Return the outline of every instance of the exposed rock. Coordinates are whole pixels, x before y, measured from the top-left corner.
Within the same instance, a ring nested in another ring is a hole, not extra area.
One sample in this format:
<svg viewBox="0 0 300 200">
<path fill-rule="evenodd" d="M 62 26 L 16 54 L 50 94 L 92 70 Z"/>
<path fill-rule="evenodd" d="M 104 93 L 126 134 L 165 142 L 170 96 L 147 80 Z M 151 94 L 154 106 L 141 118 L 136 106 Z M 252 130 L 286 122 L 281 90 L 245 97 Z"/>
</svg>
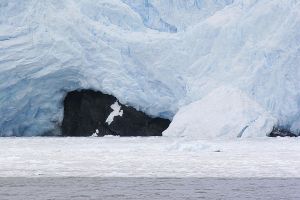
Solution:
<svg viewBox="0 0 300 200">
<path fill-rule="evenodd" d="M 138 111 L 132 107 L 121 104 L 114 96 L 105 94 L 91 90 L 83 90 L 79 91 L 73 91 L 68 93 L 64 101 L 64 117 L 62 125 L 62 136 L 89 136 L 97 134 L 99 136 L 109 135 L 130 136 L 161 136 L 163 131 L 169 126 L 171 120 L 160 118 L 153 118 L 140 111 Z"/>
<path fill-rule="evenodd" d="M 295 137 L 299 136 L 288 129 L 280 127 L 274 127 L 272 131 L 269 135 L 271 137 L 279 137 L 277 136 L 282 137 Z"/>
</svg>

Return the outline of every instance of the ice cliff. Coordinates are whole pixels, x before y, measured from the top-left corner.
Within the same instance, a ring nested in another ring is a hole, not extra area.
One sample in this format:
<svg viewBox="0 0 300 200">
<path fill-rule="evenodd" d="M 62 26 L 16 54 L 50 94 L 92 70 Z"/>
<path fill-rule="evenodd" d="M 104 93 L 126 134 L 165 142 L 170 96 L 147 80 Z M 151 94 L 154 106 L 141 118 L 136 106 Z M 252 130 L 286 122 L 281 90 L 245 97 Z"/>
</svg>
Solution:
<svg viewBox="0 0 300 200">
<path fill-rule="evenodd" d="M 172 118 L 180 108 L 196 101 L 203 107 L 212 107 L 208 98 L 216 89 L 225 85 L 244 94 L 237 102 L 245 101 L 252 104 L 242 108 L 258 108 L 256 115 L 269 116 L 260 119 L 274 119 L 278 125 L 287 127 L 296 132 L 300 131 L 300 0 L 294 0 L 173 0 L 56 0 L 0 0 L 0 136 L 22 135 L 26 136 L 39 135 L 56 129 L 61 123 L 63 116 L 63 100 L 66 92 L 82 88 L 98 90 L 115 96 L 124 104 L 128 104 L 151 115 Z M 223 105 L 233 96 L 221 95 Z M 232 121 L 225 121 L 223 125 L 232 124 Z M 237 113 L 246 113 L 238 109 Z"/>
</svg>

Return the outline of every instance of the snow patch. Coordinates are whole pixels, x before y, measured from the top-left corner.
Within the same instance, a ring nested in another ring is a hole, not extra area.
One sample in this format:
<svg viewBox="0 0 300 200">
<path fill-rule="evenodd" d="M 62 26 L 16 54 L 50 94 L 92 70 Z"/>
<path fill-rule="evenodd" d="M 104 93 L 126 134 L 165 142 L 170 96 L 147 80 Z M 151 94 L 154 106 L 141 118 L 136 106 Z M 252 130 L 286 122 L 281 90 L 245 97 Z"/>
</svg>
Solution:
<svg viewBox="0 0 300 200">
<path fill-rule="evenodd" d="M 99 131 L 97 128 L 95 131 L 91 136 L 92 137 L 98 137 Z"/>
<path fill-rule="evenodd" d="M 244 93 L 240 90 L 235 88 L 222 86 L 214 90 L 202 99 L 180 109 L 178 113 L 175 116 L 170 126 L 163 134 L 166 136 L 181 136 L 205 139 L 210 138 L 225 138 L 248 137 L 264 136 L 268 135 L 276 124 L 277 120 L 257 103 L 251 99 Z"/>
<path fill-rule="evenodd" d="M 106 123 L 109 125 L 113 122 L 114 118 L 114 117 L 121 116 L 122 118 L 123 114 L 123 110 L 121 110 L 121 106 L 119 104 L 117 100 L 115 103 L 111 105 L 111 107 L 113 110 L 110 114 L 106 120 Z"/>
</svg>

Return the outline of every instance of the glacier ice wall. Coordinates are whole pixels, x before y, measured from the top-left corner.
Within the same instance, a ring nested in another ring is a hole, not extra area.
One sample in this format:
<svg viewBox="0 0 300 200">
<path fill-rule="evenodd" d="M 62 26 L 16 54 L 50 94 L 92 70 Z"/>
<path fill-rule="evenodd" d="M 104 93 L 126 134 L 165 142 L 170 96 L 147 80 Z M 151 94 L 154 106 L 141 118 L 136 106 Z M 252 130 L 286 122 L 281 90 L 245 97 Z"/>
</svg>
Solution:
<svg viewBox="0 0 300 200">
<path fill-rule="evenodd" d="M 204 97 L 214 89 L 225 84 L 239 89 L 278 119 L 280 125 L 287 126 L 296 131 L 300 129 L 300 11 L 300 0 L 251 1 L 247 0 L 168 0 L 164 1 L 152 0 L 67 0 L 63 1 L 55 0 L 40 1 L 36 0 L 0 0 L 0 136 L 19 135 L 39 135 L 56 128 L 63 119 L 62 101 L 67 91 L 84 88 L 99 90 L 116 96 L 122 103 L 129 104 L 152 115 L 172 118 L 179 108 Z"/>
</svg>

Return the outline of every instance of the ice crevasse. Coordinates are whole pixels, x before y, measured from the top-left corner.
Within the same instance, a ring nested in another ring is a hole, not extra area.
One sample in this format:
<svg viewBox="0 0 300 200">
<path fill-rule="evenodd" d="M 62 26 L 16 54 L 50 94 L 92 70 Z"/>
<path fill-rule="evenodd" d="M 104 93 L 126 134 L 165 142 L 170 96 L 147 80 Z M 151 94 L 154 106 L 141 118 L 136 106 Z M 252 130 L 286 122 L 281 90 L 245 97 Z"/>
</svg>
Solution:
<svg viewBox="0 0 300 200">
<path fill-rule="evenodd" d="M 53 0 L 42 1 L 36 0 L 0 0 L 0 136 L 24 136 L 41 135 L 49 131 L 56 135 L 63 116 L 62 102 L 67 92 L 79 89 L 95 89 L 113 95 L 119 99 L 121 103 L 130 105 L 151 115 L 174 119 L 165 135 L 208 137 L 242 137 L 265 136 L 272 126 L 283 126 L 297 133 L 300 129 L 300 0 L 259 0 L 167 0 L 163 1 L 153 0 L 67 0 L 63 1 Z"/>
</svg>

